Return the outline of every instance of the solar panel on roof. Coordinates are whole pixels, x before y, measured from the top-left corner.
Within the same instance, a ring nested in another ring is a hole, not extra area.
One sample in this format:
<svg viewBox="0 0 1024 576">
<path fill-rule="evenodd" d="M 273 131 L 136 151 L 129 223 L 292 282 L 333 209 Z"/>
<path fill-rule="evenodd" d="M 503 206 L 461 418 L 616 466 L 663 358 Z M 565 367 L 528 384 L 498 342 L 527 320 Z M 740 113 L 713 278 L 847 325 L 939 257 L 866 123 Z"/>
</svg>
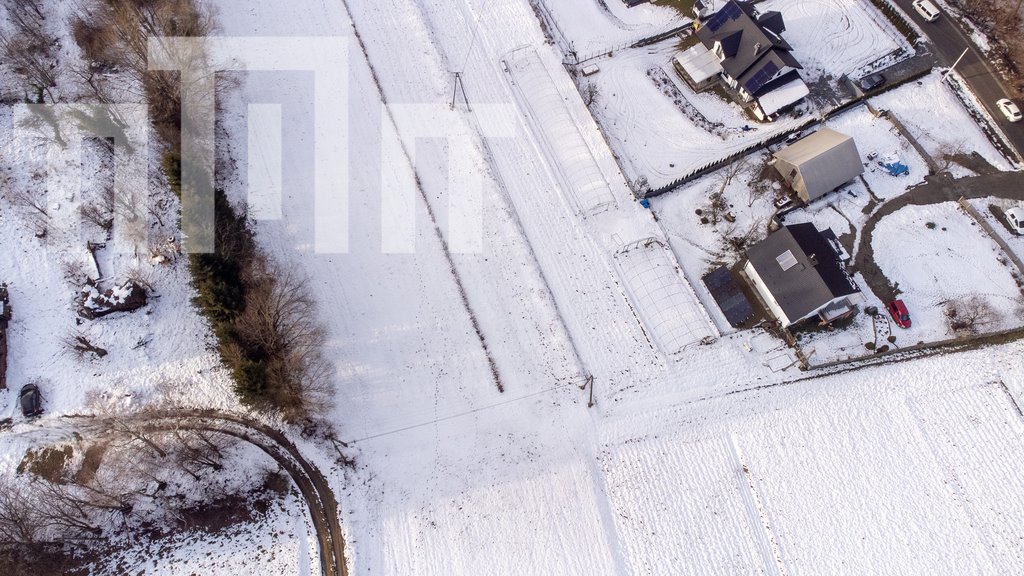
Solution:
<svg viewBox="0 0 1024 576">
<path fill-rule="evenodd" d="M 730 2 L 712 16 L 708 21 L 706 25 L 712 32 L 716 32 L 725 24 L 729 21 L 738 19 L 742 14 L 742 10 L 734 3 Z"/>
<path fill-rule="evenodd" d="M 777 74 L 779 70 L 778 65 L 772 61 L 767 63 L 744 84 L 744 86 L 749 94 L 754 94 Z"/>
</svg>

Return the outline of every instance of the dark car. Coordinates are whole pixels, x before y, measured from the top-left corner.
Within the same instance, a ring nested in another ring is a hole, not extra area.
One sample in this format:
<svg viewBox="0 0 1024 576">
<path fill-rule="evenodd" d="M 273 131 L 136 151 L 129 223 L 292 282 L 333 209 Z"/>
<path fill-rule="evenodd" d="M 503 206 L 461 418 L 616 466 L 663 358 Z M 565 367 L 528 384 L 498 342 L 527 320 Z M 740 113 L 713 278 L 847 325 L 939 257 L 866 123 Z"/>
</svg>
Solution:
<svg viewBox="0 0 1024 576">
<path fill-rule="evenodd" d="M 891 316 L 897 325 L 905 329 L 911 327 L 911 319 L 906 307 L 902 300 L 897 299 L 889 303 L 888 310 Z"/>
<path fill-rule="evenodd" d="M 34 417 L 43 413 L 42 404 L 42 397 L 37 385 L 31 383 L 24 386 L 19 393 L 19 401 L 23 414 L 27 417 Z"/>
<path fill-rule="evenodd" d="M 882 86 L 886 80 L 884 76 L 880 74 L 872 74 L 865 77 L 861 78 L 858 84 L 862 91 L 868 92 L 869 91 L 874 90 Z"/>
</svg>

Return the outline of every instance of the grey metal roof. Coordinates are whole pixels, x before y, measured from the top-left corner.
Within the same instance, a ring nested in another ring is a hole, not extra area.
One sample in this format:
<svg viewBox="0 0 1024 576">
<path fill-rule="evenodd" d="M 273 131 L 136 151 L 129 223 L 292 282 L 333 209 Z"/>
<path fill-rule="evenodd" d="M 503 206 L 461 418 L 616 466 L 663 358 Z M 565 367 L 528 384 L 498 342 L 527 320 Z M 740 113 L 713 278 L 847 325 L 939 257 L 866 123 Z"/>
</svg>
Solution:
<svg viewBox="0 0 1024 576">
<path fill-rule="evenodd" d="M 801 175 L 809 197 L 813 199 L 838 187 L 863 173 L 864 167 L 853 138 L 824 126 L 816 132 L 773 154 L 776 158 L 796 167 Z"/>
<path fill-rule="evenodd" d="M 852 294 L 859 291 L 848 275 L 842 262 L 826 237 L 812 223 L 784 226 L 747 250 L 747 258 L 788 318 L 795 320 L 805 317 L 835 298 Z M 784 269 L 780 259 L 788 250 L 797 261 Z"/>
</svg>

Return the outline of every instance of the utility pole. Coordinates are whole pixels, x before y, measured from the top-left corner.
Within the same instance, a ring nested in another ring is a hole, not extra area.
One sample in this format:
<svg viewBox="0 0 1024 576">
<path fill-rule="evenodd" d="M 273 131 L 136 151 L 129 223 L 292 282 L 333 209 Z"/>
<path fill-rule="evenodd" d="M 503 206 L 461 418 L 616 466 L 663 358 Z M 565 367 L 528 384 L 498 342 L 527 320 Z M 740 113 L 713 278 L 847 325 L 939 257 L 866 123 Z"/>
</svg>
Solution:
<svg viewBox="0 0 1024 576">
<path fill-rule="evenodd" d="M 947 76 L 949 75 L 960 62 L 967 53 L 970 48 L 966 48 L 963 52 L 957 59 L 953 64 L 944 74 L 941 81 L 945 81 Z"/>
<path fill-rule="evenodd" d="M 461 91 L 465 103 L 468 111 L 472 111 L 464 88 L 464 84 L 461 77 L 461 72 L 454 72 L 454 78 L 453 93 L 450 108 L 454 110 L 457 94 Z"/>
</svg>

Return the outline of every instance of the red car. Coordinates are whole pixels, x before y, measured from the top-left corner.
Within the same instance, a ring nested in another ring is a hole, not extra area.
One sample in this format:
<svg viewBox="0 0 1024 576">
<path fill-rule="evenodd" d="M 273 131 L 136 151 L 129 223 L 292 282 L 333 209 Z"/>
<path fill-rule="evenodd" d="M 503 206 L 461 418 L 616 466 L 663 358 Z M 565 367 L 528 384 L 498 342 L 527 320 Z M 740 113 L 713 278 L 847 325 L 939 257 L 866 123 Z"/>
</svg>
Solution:
<svg viewBox="0 0 1024 576">
<path fill-rule="evenodd" d="M 911 327 L 911 319 L 906 307 L 902 300 L 897 299 L 889 303 L 888 310 L 891 316 L 897 325 L 905 329 Z"/>
</svg>

